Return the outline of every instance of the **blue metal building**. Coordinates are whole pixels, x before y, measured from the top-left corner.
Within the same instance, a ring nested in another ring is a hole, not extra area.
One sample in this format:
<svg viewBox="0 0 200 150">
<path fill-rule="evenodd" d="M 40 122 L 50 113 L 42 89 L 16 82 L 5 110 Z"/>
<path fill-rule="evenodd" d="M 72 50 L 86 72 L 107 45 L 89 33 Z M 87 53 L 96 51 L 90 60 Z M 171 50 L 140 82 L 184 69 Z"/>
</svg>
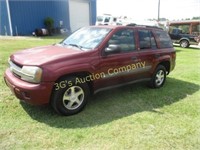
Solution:
<svg viewBox="0 0 200 150">
<path fill-rule="evenodd" d="M 44 28 L 44 20 L 47 16 L 53 18 L 54 22 L 54 27 L 60 27 L 68 30 L 72 32 L 73 31 L 83 26 L 94 25 L 96 20 L 96 0 L 0 0 L 0 35 L 31 35 L 33 31 L 37 28 Z"/>
</svg>

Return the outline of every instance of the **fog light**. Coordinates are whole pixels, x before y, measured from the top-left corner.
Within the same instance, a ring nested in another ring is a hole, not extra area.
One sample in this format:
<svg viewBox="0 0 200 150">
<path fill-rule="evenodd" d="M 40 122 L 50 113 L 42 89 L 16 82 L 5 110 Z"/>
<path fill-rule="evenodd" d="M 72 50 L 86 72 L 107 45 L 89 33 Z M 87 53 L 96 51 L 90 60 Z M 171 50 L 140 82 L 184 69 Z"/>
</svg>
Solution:
<svg viewBox="0 0 200 150">
<path fill-rule="evenodd" d="M 30 98 L 30 94 L 27 92 L 22 92 L 22 94 L 24 98 L 29 100 Z"/>
</svg>

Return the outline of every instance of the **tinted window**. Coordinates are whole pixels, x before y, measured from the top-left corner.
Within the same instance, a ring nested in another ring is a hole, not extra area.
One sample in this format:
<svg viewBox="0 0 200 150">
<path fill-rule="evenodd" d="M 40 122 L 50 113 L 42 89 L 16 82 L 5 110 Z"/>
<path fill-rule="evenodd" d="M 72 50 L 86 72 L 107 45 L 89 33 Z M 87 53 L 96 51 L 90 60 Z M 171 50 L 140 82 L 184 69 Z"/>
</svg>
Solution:
<svg viewBox="0 0 200 150">
<path fill-rule="evenodd" d="M 115 33 L 108 42 L 108 45 L 115 45 L 119 46 L 121 52 L 130 52 L 134 50 L 135 50 L 135 43 L 134 32 L 133 30 L 125 29 L 123 30 L 121 30 Z"/>
<path fill-rule="evenodd" d="M 138 31 L 139 35 L 139 39 L 140 49 L 155 49 L 157 48 L 156 44 L 155 39 L 151 31 L 147 30 L 140 30 Z"/>
<path fill-rule="evenodd" d="M 152 32 L 150 32 L 151 38 L 151 48 L 153 49 L 157 49 L 157 47 L 155 39 Z"/>
<path fill-rule="evenodd" d="M 110 17 L 106 17 L 104 22 L 106 23 L 110 21 Z"/>
<path fill-rule="evenodd" d="M 174 30 L 172 29 L 179 29 L 180 30 L 182 34 L 189 34 L 189 30 L 190 26 L 189 24 L 184 24 L 186 25 L 179 24 L 181 25 L 170 25 L 169 29 L 169 33 L 170 33 Z"/>
<path fill-rule="evenodd" d="M 168 34 L 164 31 L 155 31 L 155 33 L 157 37 L 160 42 L 160 48 L 172 48 L 173 46 L 172 42 Z"/>
</svg>

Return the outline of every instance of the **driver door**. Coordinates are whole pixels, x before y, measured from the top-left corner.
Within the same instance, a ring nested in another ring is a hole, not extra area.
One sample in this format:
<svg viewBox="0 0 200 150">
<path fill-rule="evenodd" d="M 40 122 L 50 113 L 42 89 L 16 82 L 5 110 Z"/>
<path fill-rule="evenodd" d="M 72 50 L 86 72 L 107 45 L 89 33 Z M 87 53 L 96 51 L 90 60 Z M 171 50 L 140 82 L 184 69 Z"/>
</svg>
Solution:
<svg viewBox="0 0 200 150">
<path fill-rule="evenodd" d="M 136 64 L 138 61 L 137 56 L 138 58 L 135 41 L 135 31 L 132 29 L 120 29 L 114 33 L 108 41 L 106 47 L 103 51 L 103 55 L 100 59 L 100 61 L 99 65 L 100 71 L 105 73 L 105 77 L 102 79 L 97 81 L 99 86 L 98 88 L 102 88 L 112 86 L 123 84 L 131 80 L 134 80 L 136 77 L 135 73 L 136 69 L 132 68 L 132 64 Z"/>
</svg>

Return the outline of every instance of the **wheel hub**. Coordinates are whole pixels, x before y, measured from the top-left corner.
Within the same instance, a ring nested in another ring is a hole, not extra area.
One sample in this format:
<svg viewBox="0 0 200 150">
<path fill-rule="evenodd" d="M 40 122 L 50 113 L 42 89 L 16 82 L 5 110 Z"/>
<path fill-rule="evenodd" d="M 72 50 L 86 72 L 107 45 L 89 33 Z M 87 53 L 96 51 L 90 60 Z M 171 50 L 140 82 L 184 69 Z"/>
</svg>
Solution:
<svg viewBox="0 0 200 150">
<path fill-rule="evenodd" d="M 157 85 L 161 85 L 163 83 L 164 79 L 164 72 L 161 70 L 157 73 L 156 78 L 156 83 Z"/>
<path fill-rule="evenodd" d="M 72 101 L 74 101 L 78 98 L 74 95 L 73 95 L 69 97 L 71 98 L 69 99 Z"/>
<path fill-rule="evenodd" d="M 84 99 L 84 92 L 82 88 L 78 86 L 71 86 L 73 87 L 68 88 L 65 92 L 63 96 L 63 104 L 67 109 L 72 110 L 77 109 L 82 103 Z"/>
</svg>

